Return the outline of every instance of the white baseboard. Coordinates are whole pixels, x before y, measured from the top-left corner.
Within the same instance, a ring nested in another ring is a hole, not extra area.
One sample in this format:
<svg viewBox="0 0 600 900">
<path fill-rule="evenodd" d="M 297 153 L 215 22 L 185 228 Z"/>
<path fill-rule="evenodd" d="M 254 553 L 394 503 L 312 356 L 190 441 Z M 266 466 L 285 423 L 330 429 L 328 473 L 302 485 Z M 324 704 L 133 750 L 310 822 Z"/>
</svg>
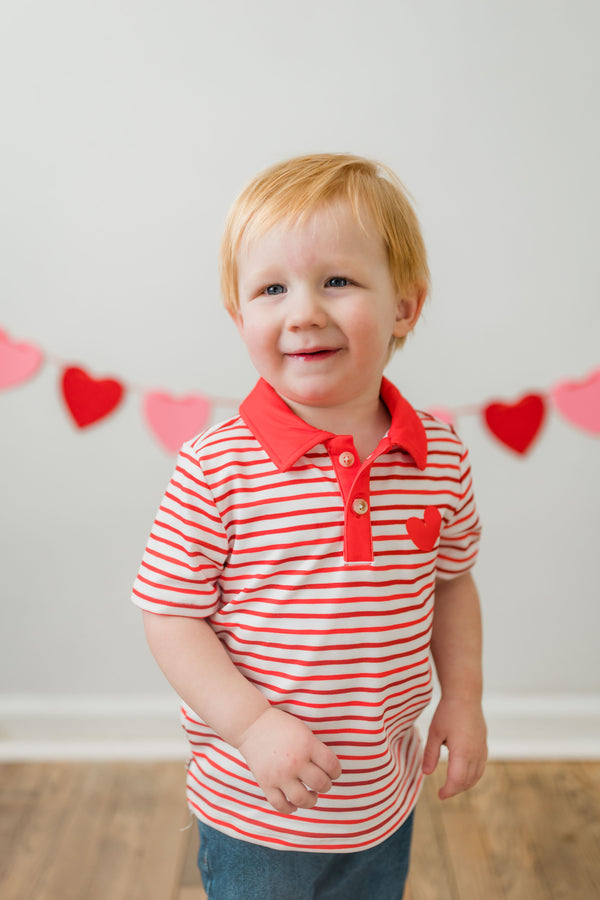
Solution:
<svg viewBox="0 0 600 900">
<path fill-rule="evenodd" d="M 172 696 L 112 696 L 0 695 L 0 761 L 49 760 L 126 759 L 186 760 L 187 744 L 179 725 L 178 700 Z M 490 759 L 600 759 L 600 695 L 562 695 L 490 695 L 485 698 L 484 705 L 489 731 Z M 436 701 L 420 718 L 420 729 L 425 735 Z"/>
<path fill-rule="evenodd" d="M 0 695 L 0 761 L 19 760 L 138 759 L 185 760 L 187 755 L 187 742 L 179 723 L 179 700 L 173 695 Z"/>
<path fill-rule="evenodd" d="M 484 711 L 488 728 L 489 759 L 501 760 L 554 759 L 600 760 L 600 695 L 563 694 L 557 695 L 518 695 L 490 694 L 484 698 Z M 433 703 L 422 715 L 420 721 L 421 732 L 425 735 L 435 707 Z"/>
</svg>

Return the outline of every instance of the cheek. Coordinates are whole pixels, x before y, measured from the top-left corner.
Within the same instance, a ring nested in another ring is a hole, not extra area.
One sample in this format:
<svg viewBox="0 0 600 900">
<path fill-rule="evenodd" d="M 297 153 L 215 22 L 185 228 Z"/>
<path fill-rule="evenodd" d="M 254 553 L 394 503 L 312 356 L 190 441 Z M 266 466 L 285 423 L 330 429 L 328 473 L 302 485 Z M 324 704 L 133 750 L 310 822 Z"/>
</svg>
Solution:
<svg viewBox="0 0 600 900">
<path fill-rule="evenodd" d="M 252 358 L 257 355 L 261 355 L 273 349 L 277 345 L 278 335 L 271 322 L 269 325 L 269 320 L 253 312 L 253 315 L 247 315 L 238 321 L 238 329 L 249 353 Z"/>
<path fill-rule="evenodd" d="M 379 345 L 387 345 L 393 336 L 395 325 L 395 314 L 390 313 L 387 309 L 380 309 L 375 307 L 357 310 L 347 322 L 347 326 L 351 331 L 356 340 L 365 346 L 368 345 L 374 349 Z"/>
</svg>

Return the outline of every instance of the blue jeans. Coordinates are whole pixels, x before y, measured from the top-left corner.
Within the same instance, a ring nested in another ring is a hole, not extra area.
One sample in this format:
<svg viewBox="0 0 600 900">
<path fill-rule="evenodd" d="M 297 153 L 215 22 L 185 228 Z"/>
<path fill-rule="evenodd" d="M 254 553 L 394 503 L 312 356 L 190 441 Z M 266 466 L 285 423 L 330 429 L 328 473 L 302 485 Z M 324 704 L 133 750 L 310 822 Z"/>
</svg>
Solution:
<svg viewBox="0 0 600 900">
<path fill-rule="evenodd" d="M 365 850 L 347 853 L 322 853 L 278 850 L 235 839 L 199 822 L 200 840 L 198 863 L 208 900 L 350 900 L 401 900 L 408 871 L 413 819 L 412 813 L 399 830 L 381 844 Z"/>
</svg>

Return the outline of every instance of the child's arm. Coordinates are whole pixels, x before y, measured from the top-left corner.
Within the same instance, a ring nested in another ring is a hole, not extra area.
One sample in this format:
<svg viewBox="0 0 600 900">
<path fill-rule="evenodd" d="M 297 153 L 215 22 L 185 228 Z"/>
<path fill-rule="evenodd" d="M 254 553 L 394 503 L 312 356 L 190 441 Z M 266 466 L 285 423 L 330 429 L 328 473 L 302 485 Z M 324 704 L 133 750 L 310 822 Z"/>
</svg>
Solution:
<svg viewBox="0 0 600 900">
<path fill-rule="evenodd" d="M 424 753 L 423 770 L 427 776 L 433 772 L 438 762 L 442 743 L 448 746 L 449 755 L 446 781 L 439 793 L 440 799 L 446 799 L 472 787 L 482 777 L 487 756 L 486 729 L 481 706 L 482 686 L 481 652 L 482 646 L 480 605 L 476 587 L 469 572 L 452 580 L 437 580 L 431 649 L 441 688 L 441 698 L 432 720 Z"/>
<path fill-rule="evenodd" d="M 341 773 L 339 761 L 331 749 L 319 740 L 305 724 L 295 717 L 270 705 L 266 698 L 239 671 L 208 622 L 203 619 L 161 615 L 143 611 L 144 623 L 149 646 L 163 673 L 184 702 L 192 709 L 225 741 L 240 751 L 269 802 L 278 812 L 293 813 L 298 807 L 311 808 L 317 803 L 317 793 L 327 792 Z"/>
</svg>

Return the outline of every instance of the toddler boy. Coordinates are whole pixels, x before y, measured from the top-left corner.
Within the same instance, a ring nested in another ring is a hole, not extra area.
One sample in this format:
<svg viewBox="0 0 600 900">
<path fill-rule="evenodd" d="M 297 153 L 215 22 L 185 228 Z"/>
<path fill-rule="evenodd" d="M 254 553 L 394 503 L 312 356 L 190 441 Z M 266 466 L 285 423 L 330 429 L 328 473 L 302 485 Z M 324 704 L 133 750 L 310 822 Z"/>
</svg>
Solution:
<svg viewBox="0 0 600 900">
<path fill-rule="evenodd" d="M 344 154 L 322 154 L 291 159 L 258 175 L 236 200 L 227 222 L 221 250 L 223 298 L 261 378 L 234 417 L 186 443 L 158 513 L 134 588 L 133 601 L 143 609 L 148 645 L 183 702 L 183 719 L 192 750 L 187 783 L 189 804 L 199 821 L 201 840 L 199 863 L 208 897 L 217 900 L 334 900 L 338 898 L 401 898 L 407 873 L 413 812 L 423 775 L 433 772 L 445 743 L 450 757 L 441 799 L 472 787 L 482 775 L 486 756 L 486 731 L 481 709 L 481 628 L 478 596 L 470 573 L 480 535 L 467 452 L 452 429 L 426 413 L 417 413 L 382 374 L 390 356 L 416 325 L 428 290 L 429 274 L 420 227 L 402 186 L 391 171 L 369 160 Z M 442 688 L 423 752 L 414 724 L 432 694 L 431 651 Z"/>
</svg>

